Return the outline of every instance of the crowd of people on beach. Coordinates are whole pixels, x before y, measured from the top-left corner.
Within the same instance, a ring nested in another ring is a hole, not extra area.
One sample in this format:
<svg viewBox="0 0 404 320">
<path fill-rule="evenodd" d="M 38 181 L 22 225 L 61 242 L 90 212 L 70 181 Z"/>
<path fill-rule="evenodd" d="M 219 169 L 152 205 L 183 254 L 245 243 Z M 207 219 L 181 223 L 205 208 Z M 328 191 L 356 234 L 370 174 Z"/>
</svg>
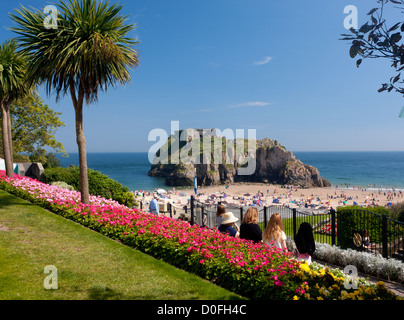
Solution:
<svg viewBox="0 0 404 320">
<path fill-rule="evenodd" d="M 326 190 L 310 189 L 294 186 L 274 186 L 271 190 L 268 185 L 265 192 L 255 189 L 251 194 L 247 191 L 250 188 L 243 188 L 245 192 L 229 194 L 229 189 L 213 192 L 208 189 L 201 190 L 195 197 L 198 201 L 207 205 L 217 206 L 220 203 L 230 206 L 245 207 L 255 206 L 257 207 L 277 205 L 300 209 L 305 208 L 314 214 L 329 211 L 331 207 L 353 205 L 365 207 L 382 206 L 388 206 L 396 202 L 403 201 L 404 193 L 401 189 L 386 189 L 368 190 L 355 188 L 357 192 L 352 192 L 353 188 L 349 189 L 330 189 Z M 178 211 L 184 210 L 185 206 L 189 206 L 191 192 L 188 190 L 179 190 L 172 189 L 160 194 L 157 189 L 153 191 L 135 191 L 134 195 L 141 201 L 143 205 L 150 205 L 152 200 L 157 211 L 160 205 L 169 203 Z"/>
</svg>

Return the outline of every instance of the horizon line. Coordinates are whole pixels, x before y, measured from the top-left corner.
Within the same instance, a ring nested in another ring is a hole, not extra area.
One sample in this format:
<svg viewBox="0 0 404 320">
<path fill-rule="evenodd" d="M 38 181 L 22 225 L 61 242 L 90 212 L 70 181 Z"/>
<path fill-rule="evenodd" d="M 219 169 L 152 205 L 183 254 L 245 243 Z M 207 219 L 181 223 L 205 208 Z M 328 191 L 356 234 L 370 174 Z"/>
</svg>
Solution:
<svg viewBox="0 0 404 320">
<path fill-rule="evenodd" d="M 287 150 L 293 152 L 291 153 L 298 152 L 404 152 L 404 150 L 293 150 Z M 87 153 L 148 153 L 148 151 L 87 151 Z M 66 151 L 66 153 L 71 154 L 78 154 L 78 151 Z"/>
</svg>

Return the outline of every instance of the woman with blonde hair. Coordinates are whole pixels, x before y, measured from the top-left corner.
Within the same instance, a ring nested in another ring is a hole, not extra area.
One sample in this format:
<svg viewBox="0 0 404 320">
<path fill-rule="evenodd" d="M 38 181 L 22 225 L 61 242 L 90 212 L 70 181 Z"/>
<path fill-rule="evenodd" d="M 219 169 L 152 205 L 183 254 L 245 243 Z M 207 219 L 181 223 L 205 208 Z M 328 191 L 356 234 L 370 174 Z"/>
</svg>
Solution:
<svg viewBox="0 0 404 320">
<path fill-rule="evenodd" d="M 248 240 L 252 240 L 254 243 L 258 243 L 262 241 L 262 231 L 257 223 L 258 221 L 258 212 L 257 208 L 253 207 L 250 207 L 247 211 L 243 218 L 242 223 L 240 226 L 240 238 Z"/>
<path fill-rule="evenodd" d="M 263 233 L 263 240 L 266 244 L 271 246 L 275 246 L 281 249 L 287 250 L 286 243 L 286 236 L 283 230 L 283 225 L 281 217 L 279 213 L 274 213 L 271 217 L 266 228 L 265 229 Z"/>
</svg>

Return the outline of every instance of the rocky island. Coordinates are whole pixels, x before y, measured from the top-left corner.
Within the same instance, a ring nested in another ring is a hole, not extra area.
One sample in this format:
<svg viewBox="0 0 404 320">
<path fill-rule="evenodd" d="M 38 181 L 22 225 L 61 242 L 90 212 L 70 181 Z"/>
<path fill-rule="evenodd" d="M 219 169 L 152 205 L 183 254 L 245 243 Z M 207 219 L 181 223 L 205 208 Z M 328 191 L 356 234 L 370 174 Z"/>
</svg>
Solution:
<svg viewBox="0 0 404 320">
<path fill-rule="evenodd" d="M 231 140 L 218 136 L 214 129 L 186 129 L 175 133 L 168 138 L 166 143 L 158 150 L 148 175 L 154 177 L 165 177 L 167 186 L 194 186 L 195 169 L 199 186 L 210 186 L 243 182 L 266 183 L 307 187 L 327 187 L 331 186 L 330 182 L 321 176 L 317 168 L 303 163 L 290 151 L 276 141 L 267 138 L 260 140 L 249 141 L 248 138 L 238 142 L 245 146 L 242 150 L 242 155 L 235 153 L 237 149 L 237 139 Z M 245 167 L 247 162 L 254 161 L 254 171 L 249 174 L 239 175 L 239 169 Z M 200 147 L 205 146 L 208 141 L 209 148 Z M 195 142 L 193 149 L 189 146 Z M 188 156 L 184 158 L 184 154 Z"/>
</svg>

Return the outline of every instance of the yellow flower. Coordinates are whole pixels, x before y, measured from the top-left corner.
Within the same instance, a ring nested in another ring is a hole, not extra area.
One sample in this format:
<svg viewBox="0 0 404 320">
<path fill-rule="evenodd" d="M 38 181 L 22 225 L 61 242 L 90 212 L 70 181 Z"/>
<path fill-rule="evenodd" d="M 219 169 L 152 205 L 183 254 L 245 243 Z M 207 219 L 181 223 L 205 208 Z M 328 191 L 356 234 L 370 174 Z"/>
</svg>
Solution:
<svg viewBox="0 0 404 320">
<path fill-rule="evenodd" d="M 317 297 L 317 300 L 325 300 L 321 297 Z"/>
<path fill-rule="evenodd" d="M 378 290 L 382 291 L 386 290 L 385 283 L 382 281 L 378 281 L 376 285 Z"/>
<path fill-rule="evenodd" d="M 334 280 L 335 281 L 339 280 L 338 279 L 333 273 L 329 272 L 329 273 L 332 277 Z"/>
<path fill-rule="evenodd" d="M 335 284 L 331 286 L 332 289 L 339 290 L 340 289 L 338 285 L 336 284 Z"/>
<path fill-rule="evenodd" d="M 375 292 L 373 288 L 374 287 L 369 287 L 365 289 L 365 293 L 369 295 L 374 295 L 375 293 Z"/>
<path fill-rule="evenodd" d="M 342 291 L 341 292 L 341 300 L 345 300 L 348 296 L 348 292 L 344 290 Z"/>
<path fill-rule="evenodd" d="M 293 298 L 293 300 L 299 300 L 299 297 L 295 295 Z"/>
<path fill-rule="evenodd" d="M 299 271 L 297 271 L 296 274 L 300 279 L 304 281 L 306 278 L 306 277 L 303 272 Z"/>
<path fill-rule="evenodd" d="M 300 269 L 308 273 L 310 273 L 311 270 L 310 269 L 307 263 L 308 262 L 305 262 L 300 265 Z"/>
</svg>

